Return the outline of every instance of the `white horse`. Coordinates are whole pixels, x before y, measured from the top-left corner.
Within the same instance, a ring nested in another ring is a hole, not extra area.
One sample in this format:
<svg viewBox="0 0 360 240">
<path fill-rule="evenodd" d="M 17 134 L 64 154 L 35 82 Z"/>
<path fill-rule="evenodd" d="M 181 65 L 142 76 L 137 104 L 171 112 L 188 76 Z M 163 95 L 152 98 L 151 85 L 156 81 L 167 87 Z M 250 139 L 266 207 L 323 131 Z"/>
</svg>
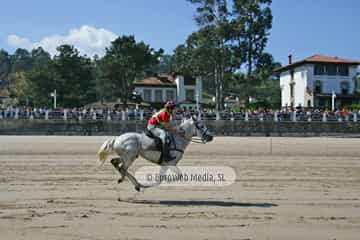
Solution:
<svg viewBox="0 0 360 240">
<path fill-rule="evenodd" d="M 200 136 L 203 143 L 209 142 L 213 140 L 213 136 L 209 133 L 208 129 L 201 124 L 196 118 L 192 117 L 191 118 L 184 120 L 180 125 L 176 127 L 177 131 L 185 132 L 183 137 L 176 135 L 170 134 L 168 138 L 172 140 L 170 144 L 170 150 L 171 156 L 175 157 L 175 159 L 170 161 L 161 161 L 161 153 L 158 149 L 155 139 L 148 136 L 144 133 L 126 133 L 114 138 L 106 140 L 98 151 L 99 161 L 103 164 L 106 160 L 109 154 L 114 152 L 120 157 L 111 159 L 112 165 L 120 172 L 121 177 L 118 181 L 120 184 L 126 176 L 134 185 L 136 190 L 140 192 L 140 188 L 144 188 L 149 187 L 140 184 L 133 175 L 128 172 L 128 169 L 139 156 L 153 163 L 163 166 L 176 166 L 178 162 L 182 159 L 185 150 L 194 136 Z"/>
</svg>

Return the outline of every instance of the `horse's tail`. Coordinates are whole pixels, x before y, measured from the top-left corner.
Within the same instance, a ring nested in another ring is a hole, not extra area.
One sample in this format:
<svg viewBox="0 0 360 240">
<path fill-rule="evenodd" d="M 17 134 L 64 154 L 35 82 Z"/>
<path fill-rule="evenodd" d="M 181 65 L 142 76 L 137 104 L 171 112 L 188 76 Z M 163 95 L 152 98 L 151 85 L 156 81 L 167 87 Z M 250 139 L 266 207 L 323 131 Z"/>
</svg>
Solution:
<svg viewBox="0 0 360 240">
<path fill-rule="evenodd" d="M 109 154 L 113 152 L 113 145 L 115 141 L 115 138 L 111 138 L 111 139 L 106 140 L 100 148 L 97 154 L 98 154 L 99 158 L 98 160 L 102 165 L 105 162 Z"/>
</svg>

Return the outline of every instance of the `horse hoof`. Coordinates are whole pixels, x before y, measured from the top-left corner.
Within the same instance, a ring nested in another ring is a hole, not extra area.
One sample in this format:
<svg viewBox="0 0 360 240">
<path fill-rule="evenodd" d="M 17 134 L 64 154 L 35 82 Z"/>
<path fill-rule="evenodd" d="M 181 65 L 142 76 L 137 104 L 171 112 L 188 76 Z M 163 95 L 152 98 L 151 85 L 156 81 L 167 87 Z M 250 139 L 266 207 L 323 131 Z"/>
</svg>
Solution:
<svg viewBox="0 0 360 240">
<path fill-rule="evenodd" d="M 140 187 L 139 186 L 135 186 L 135 190 L 138 192 L 140 192 Z"/>
</svg>

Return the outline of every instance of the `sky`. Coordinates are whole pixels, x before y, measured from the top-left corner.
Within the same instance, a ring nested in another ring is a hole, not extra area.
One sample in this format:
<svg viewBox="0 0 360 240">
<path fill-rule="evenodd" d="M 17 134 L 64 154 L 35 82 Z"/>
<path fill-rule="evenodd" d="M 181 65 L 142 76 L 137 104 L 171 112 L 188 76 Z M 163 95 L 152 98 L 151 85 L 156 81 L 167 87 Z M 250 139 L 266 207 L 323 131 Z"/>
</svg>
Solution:
<svg viewBox="0 0 360 240">
<path fill-rule="evenodd" d="M 5 0 L 1 3 L 0 26 L 0 47 L 11 53 L 18 47 L 30 49 L 41 46 L 54 55 L 56 46 L 63 44 L 71 44 L 78 48 L 82 54 L 86 54 L 90 56 L 94 54 L 102 55 L 106 46 L 119 35 L 134 35 L 137 41 L 143 41 L 156 49 L 163 48 L 167 53 L 171 53 L 180 44 L 184 43 L 188 35 L 199 29 L 193 19 L 195 11 L 194 6 L 185 0 L 63 0 L 59 1 L 41 0 Z M 271 6 L 274 19 L 266 50 L 273 55 L 276 61 L 286 64 L 288 55 L 293 54 L 293 62 L 317 54 L 360 60 L 360 0 L 300 0 L 274 0 Z"/>
</svg>

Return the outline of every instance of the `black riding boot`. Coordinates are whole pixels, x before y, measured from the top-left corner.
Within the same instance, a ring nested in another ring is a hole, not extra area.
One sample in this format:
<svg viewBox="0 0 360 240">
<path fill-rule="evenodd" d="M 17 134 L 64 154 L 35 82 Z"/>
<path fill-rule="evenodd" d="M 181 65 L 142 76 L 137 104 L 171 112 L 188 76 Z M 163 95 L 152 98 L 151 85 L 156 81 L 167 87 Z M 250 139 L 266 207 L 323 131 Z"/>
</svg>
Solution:
<svg viewBox="0 0 360 240">
<path fill-rule="evenodd" d="M 162 161 L 170 161 L 176 159 L 176 157 L 172 157 L 170 154 L 170 152 L 169 147 L 167 143 L 163 143 L 162 155 L 163 157 L 162 156 Z"/>
</svg>

